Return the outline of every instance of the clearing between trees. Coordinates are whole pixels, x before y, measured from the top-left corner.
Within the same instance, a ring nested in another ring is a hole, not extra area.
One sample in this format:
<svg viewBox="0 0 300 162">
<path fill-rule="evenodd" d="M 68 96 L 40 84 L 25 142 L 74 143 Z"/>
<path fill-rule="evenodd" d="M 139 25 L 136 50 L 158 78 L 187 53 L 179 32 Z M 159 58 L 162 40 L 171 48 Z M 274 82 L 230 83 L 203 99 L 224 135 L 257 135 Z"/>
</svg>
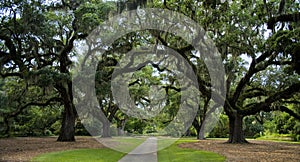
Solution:
<svg viewBox="0 0 300 162">
<path fill-rule="evenodd" d="M 185 143 L 179 144 L 179 147 L 184 148 L 193 148 L 193 149 L 210 151 L 218 153 L 226 157 L 226 161 L 252 161 L 285 161 L 296 162 L 300 161 L 300 144 L 296 144 L 280 142 L 264 141 L 254 140 L 250 140 L 248 144 L 229 144 L 225 143 L 225 140 L 213 140 L 210 139 L 206 140 L 196 141 L 193 143 Z M 104 146 L 91 137 L 77 137 L 75 142 L 56 142 L 56 137 L 31 138 L 29 137 L 19 137 L 17 138 L 0 139 L 0 161 L 28 161 L 39 154 L 58 151 L 67 150 L 89 148 L 104 148 Z"/>
</svg>

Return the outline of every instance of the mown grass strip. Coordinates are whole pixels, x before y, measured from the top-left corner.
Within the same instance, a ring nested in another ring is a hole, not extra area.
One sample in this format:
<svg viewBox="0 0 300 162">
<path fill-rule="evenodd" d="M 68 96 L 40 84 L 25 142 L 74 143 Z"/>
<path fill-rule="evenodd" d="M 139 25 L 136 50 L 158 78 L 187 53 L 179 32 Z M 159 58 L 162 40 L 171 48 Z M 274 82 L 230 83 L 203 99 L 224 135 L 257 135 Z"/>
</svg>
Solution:
<svg viewBox="0 0 300 162">
<path fill-rule="evenodd" d="M 120 159 L 126 154 L 124 153 L 113 150 L 105 148 L 101 148 L 103 149 L 84 149 L 72 150 L 56 152 L 51 153 L 43 154 L 32 159 L 32 161 L 53 162 L 59 162 L 57 161 L 64 162 L 116 162 Z"/>
<path fill-rule="evenodd" d="M 158 152 L 158 161 L 161 162 L 206 162 L 208 161 L 221 162 L 225 161 L 225 157 L 213 152 L 204 151 L 186 148 L 181 148 L 177 145 L 181 143 L 192 142 L 196 142 L 196 140 L 185 139 L 181 139 L 176 142 L 168 147 L 159 151 Z M 158 141 L 158 144 L 159 146 L 161 141 Z"/>
</svg>

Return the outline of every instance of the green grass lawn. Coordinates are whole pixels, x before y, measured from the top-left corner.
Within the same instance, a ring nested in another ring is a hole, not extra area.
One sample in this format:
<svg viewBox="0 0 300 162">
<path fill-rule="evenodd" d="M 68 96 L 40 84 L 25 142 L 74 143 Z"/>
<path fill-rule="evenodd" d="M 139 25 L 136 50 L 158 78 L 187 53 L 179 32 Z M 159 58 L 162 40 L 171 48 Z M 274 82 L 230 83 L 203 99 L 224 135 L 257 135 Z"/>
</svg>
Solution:
<svg viewBox="0 0 300 162">
<path fill-rule="evenodd" d="M 108 147 L 113 148 L 115 150 L 127 153 L 129 152 L 145 141 L 148 138 L 146 137 L 112 137 L 114 138 L 101 139 L 101 138 L 99 139 L 101 142 L 102 143 Z"/>
<path fill-rule="evenodd" d="M 111 138 L 103 139 L 108 144 L 109 142 L 109 145 L 114 146 L 114 149 L 105 148 L 101 149 L 86 149 L 70 150 L 58 152 L 43 154 L 33 159 L 33 161 L 45 161 L 49 162 L 54 161 L 52 162 L 61 161 L 67 161 L 67 162 L 71 161 L 81 162 L 86 161 L 91 162 L 89 161 L 106 162 L 116 162 L 123 157 L 123 156 L 127 154 L 123 152 L 129 152 L 145 141 L 146 137 L 135 138 L 131 137 L 115 137 Z"/>
<path fill-rule="evenodd" d="M 211 161 L 220 162 L 225 161 L 225 157 L 222 156 L 216 153 L 205 151 L 191 149 L 183 148 L 178 147 L 178 144 L 182 143 L 191 142 L 196 142 L 196 140 L 192 139 L 181 139 L 179 140 L 170 146 L 166 148 L 159 151 L 158 152 L 158 161 L 161 162 L 204 162 Z M 165 143 L 163 141 L 158 141 L 158 146 L 159 148 L 160 142 Z"/>
<path fill-rule="evenodd" d="M 31 161 L 39 161 L 54 162 L 58 161 L 62 162 L 66 161 L 69 162 L 85 162 L 83 161 L 91 162 L 95 161 L 100 162 L 116 162 L 124 156 L 126 155 L 126 153 L 120 152 L 111 149 L 105 148 L 100 149 L 83 149 L 63 151 L 43 154 L 36 157 Z M 196 140 L 188 139 L 181 139 L 169 146 L 159 151 L 158 152 L 158 162 L 188 162 L 211 161 L 224 161 L 226 158 L 216 153 L 210 152 L 191 149 L 187 149 L 179 148 L 178 144 L 186 142 L 196 142 Z M 135 140 L 131 139 L 117 138 L 119 139 L 113 139 L 119 142 L 124 142 L 124 143 L 128 142 L 133 145 L 137 145 L 143 142 L 144 139 Z M 166 139 L 158 140 L 158 147 L 161 145 L 165 145 L 167 140 Z"/>
<path fill-rule="evenodd" d="M 264 140 L 276 142 L 280 142 L 291 143 L 300 144 L 300 141 L 293 141 L 289 134 L 269 134 L 262 136 L 255 139 L 256 140 Z"/>
<path fill-rule="evenodd" d="M 52 162 L 101 162 L 116 162 L 126 154 L 121 152 L 120 152 L 105 148 L 103 149 L 84 149 L 72 150 L 43 154 L 34 158 L 32 161 Z"/>
</svg>

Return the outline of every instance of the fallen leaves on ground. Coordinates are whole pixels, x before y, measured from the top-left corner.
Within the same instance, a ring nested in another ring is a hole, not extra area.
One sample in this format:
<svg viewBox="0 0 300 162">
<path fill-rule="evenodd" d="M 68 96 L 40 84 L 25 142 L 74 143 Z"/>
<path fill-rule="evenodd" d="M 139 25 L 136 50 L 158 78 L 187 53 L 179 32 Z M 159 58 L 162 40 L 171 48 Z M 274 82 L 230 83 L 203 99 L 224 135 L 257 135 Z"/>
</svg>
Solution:
<svg viewBox="0 0 300 162">
<path fill-rule="evenodd" d="M 183 143 L 179 145 L 179 147 L 186 148 L 191 148 L 201 150 L 205 150 L 215 152 L 220 154 L 226 157 L 227 161 L 244 162 L 253 162 L 257 161 L 262 162 L 300 162 L 300 144 L 295 144 L 278 142 L 251 140 L 249 144 L 231 144 L 225 143 L 225 140 L 200 140 L 192 143 Z M 28 161 L 39 154 L 57 151 L 77 149 L 88 148 L 103 148 L 104 146 L 92 137 L 76 137 L 76 142 L 57 142 L 55 137 L 45 137 L 41 138 L 31 137 L 19 137 L 17 138 L 8 138 L 0 139 L 0 161 Z"/>
<path fill-rule="evenodd" d="M 183 143 L 179 145 L 179 147 L 186 148 L 191 148 L 201 150 L 212 151 L 220 154 L 226 157 L 226 161 L 233 162 L 291 162 L 300 162 L 300 144 L 296 144 L 280 142 L 263 141 L 255 140 L 250 140 L 249 143 L 243 144 L 230 144 L 223 140 L 200 140 L 194 143 Z"/>
</svg>

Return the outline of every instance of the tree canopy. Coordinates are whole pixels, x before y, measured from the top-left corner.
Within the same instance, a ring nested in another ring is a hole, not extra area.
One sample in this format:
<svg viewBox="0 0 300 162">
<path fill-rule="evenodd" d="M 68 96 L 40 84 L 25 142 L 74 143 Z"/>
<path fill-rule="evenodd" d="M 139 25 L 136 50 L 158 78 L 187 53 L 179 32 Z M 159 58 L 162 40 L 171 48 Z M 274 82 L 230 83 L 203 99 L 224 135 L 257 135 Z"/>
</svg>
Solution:
<svg viewBox="0 0 300 162">
<path fill-rule="evenodd" d="M 296 1 L 270 1 L 260 0 L 256 1 L 234 0 L 230 1 L 206 0 L 200 1 L 165 0 L 137 1 L 133 0 L 112 2 L 99 0 L 85 1 L 70 0 L 52 1 L 31 1 L 7 0 L 0 4 L 0 77 L 0 93 L 1 103 L 0 107 L 1 121 L 5 126 L 5 134 L 9 133 L 11 119 L 18 121 L 21 115 L 40 113 L 48 114 L 53 111 L 55 118 L 45 121 L 53 124 L 60 118 L 58 114 L 62 107 L 61 126 L 58 141 L 74 141 L 75 129 L 77 118 L 74 102 L 72 76 L 74 72 L 72 68 L 79 62 L 84 62 L 86 58 L 78 51 L 74 50 L 76 46 L 80 46 L 83 41 L 88 38 L 93 30 L 114 15 L 130 10 L 151 7 L 165 9 L 183 14 L 200 25 L 214 42 L 220 54 L 225 71 L 224 82 L 225 94 L 224 114 L 228 116 L 229 142 L 234 143 L 246 142 L 244 134 L 243 121 L 250 121 L 265 117 L 261 113 L 280 111 L 289 114 L 297 123 L 300 118 L 299 110 L 300 74 L 300 12 L 300 3 Z M 151 99 L 164 107 L 163 111 L 151 120 L 139 119 L 133 119 L 124 113 L 112 96 L 111 86 L 112 74 L 118 62 L 132 49 L 141 49 L 151 43 L 171 49 L 179 53 L 192 68 L 197 78 L 200 102 L 198 112 L 193 122 L 193 126 L 199 138 L 205 138 L 202 129 L 204 120 L 212 114 L 209 108 L 214 100 L 211 95 L 212 87 L 208 68 L 202 58 L 198 56 L 193 46 L 185 40 L 174 33 L 146 29 L 127 34 L 115 41 L 112 45 L 98 62 L 95 87 L 98 101 L 103 112 L 103 123 L 109 121 L 112 125 L 103 126 L 104 136 L 111 136 L 110 127 L 115 125 L 121 132 L 157 132 L 173 119 L 178 110 L 180 98 L 184 93 L 184 87 L 180 87 L 172 72 L 162 66 L 168 64 L 162 61 L 140 62 L 143 66 L 136 69 L 128 85 L 135 104 L 145 110 L 152 104 Z M 160 93 L 165 92 L 165 98 L 158 95 L 149 94 L 153 85 L 164 87 Z M 52 107 L 51 112 L 34 109 Z M 281 132 L 287 132 L 291 127 L 284 129 L 278 126 Z M 275 120 L 288 119 L 285 114 Z M 167 99 L 165 104 L 158 99 Z M 225 122 L 225 116 L 221 116 L 221 120 Z"/>
</svg>

